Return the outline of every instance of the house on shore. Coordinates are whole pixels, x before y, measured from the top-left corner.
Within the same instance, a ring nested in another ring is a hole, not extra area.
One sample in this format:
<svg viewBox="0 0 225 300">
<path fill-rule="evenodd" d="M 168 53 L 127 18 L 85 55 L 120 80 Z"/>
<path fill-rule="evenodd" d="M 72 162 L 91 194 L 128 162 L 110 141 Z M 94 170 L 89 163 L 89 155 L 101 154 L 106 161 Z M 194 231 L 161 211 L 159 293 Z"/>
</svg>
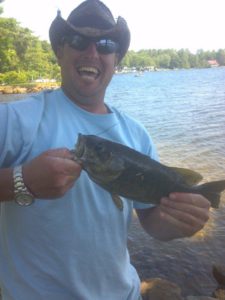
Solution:
<svg viewBox="0 0 225 300">
<path fill-rule="evenodd" d="M 207 61 L 210 67 L 219 67 L 219 64 L 216 59 L 214 60 L 209 60 Z"/>
</svg>

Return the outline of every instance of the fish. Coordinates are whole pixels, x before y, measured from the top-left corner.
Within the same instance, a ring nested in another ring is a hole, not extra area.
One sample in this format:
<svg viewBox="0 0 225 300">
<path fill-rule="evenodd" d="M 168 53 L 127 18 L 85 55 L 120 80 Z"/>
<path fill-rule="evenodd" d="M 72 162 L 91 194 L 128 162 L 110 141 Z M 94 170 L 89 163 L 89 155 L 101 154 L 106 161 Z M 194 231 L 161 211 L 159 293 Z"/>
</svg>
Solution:
<svg viewBox="0 0 225 300">
<path fill-rule="evenodd" d="M 122 197 L 142 203 L 159 204 L 162 197 L 168 197 L 170 193 L 175 192 L 190 193 L 201 194 L 210 201 L 211 207 L 215 208 L 219 207 L 221 193 L 225 188 L 225 180 L 221 180 L 198 184 L 203 178 L 201 174 L 193 170 L 185 168 L 172 167 L 165 165 L 138 151 L 125 145 L 94 135 L 87 135 L 79 134 L 75 147 L 72 151 L 75 161 L 81 164 L 83 170 L 86 171 L 91 180 L 110 193 L 115 204 L 122 211 L 123 205 Z"/>
</svg>

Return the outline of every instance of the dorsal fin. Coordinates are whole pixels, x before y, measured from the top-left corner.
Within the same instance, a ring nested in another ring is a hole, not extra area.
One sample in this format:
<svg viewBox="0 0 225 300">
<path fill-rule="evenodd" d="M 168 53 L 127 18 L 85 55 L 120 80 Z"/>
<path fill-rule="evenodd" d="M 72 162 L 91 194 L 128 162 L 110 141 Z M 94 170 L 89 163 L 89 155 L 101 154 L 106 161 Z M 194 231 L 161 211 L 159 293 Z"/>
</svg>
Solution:
<svg viewBox="0 0 225 300">
<path fill-rule="evenodd" d="M 171 169 L 180 174 L 184 179 L 187 184 L 191 186 L 198 184 L 203 178 L 201 174 L 195 171 L 189 169 L 183 168 L 171 167 Z"/>
</svg>

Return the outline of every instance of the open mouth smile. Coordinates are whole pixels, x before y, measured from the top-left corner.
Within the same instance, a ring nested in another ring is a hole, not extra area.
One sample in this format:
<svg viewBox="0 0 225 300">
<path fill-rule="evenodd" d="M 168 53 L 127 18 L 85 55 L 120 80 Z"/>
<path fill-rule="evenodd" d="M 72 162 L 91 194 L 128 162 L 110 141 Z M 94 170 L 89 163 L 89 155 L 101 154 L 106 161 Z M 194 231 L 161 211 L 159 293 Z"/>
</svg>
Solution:
<svg viewBox="0 0 225 300">
<path fill-rule="evenodd" d="M 100 75 L 100 71 L 95 67 L 92 67 L 82 66 L 77 68 L 78 73 L 81 77 L 85 79 L 85 78 L 90 79 L 95 79 Z"/>
</svg>

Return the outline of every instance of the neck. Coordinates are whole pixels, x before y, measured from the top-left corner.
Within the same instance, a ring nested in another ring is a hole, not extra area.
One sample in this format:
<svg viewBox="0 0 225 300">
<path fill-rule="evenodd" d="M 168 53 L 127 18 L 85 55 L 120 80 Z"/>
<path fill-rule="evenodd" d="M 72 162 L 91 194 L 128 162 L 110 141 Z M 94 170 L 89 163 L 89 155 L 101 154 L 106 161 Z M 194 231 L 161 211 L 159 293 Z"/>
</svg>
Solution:
<svg viewBox="0 0 225 300">
<path fill-rule="evenodd" d="M 96 105 L 97 104 L 90 105 L 92 104 L 84 104 L 76 101 L 70 100 L 72 101 L 81 108 L 89 112 L 97 114 L 108 114 L 109 112 L 108 108 L 107 107 L 104 103 Z"/>
<path fill-rule="evenodd" d="M 94 98 L 96 97 L 76 97 L 76 98 L 72 95 L 65 89 L 64 89 L 62 85 L 62 89 L 63 91 L 69 99 L 81 108 L 89 112 L 99 114 L 106 114 L 110 112 L 104 102 L 104 96 L 101 100 L 100 98 L 96 99 Z"/>
</svg>

